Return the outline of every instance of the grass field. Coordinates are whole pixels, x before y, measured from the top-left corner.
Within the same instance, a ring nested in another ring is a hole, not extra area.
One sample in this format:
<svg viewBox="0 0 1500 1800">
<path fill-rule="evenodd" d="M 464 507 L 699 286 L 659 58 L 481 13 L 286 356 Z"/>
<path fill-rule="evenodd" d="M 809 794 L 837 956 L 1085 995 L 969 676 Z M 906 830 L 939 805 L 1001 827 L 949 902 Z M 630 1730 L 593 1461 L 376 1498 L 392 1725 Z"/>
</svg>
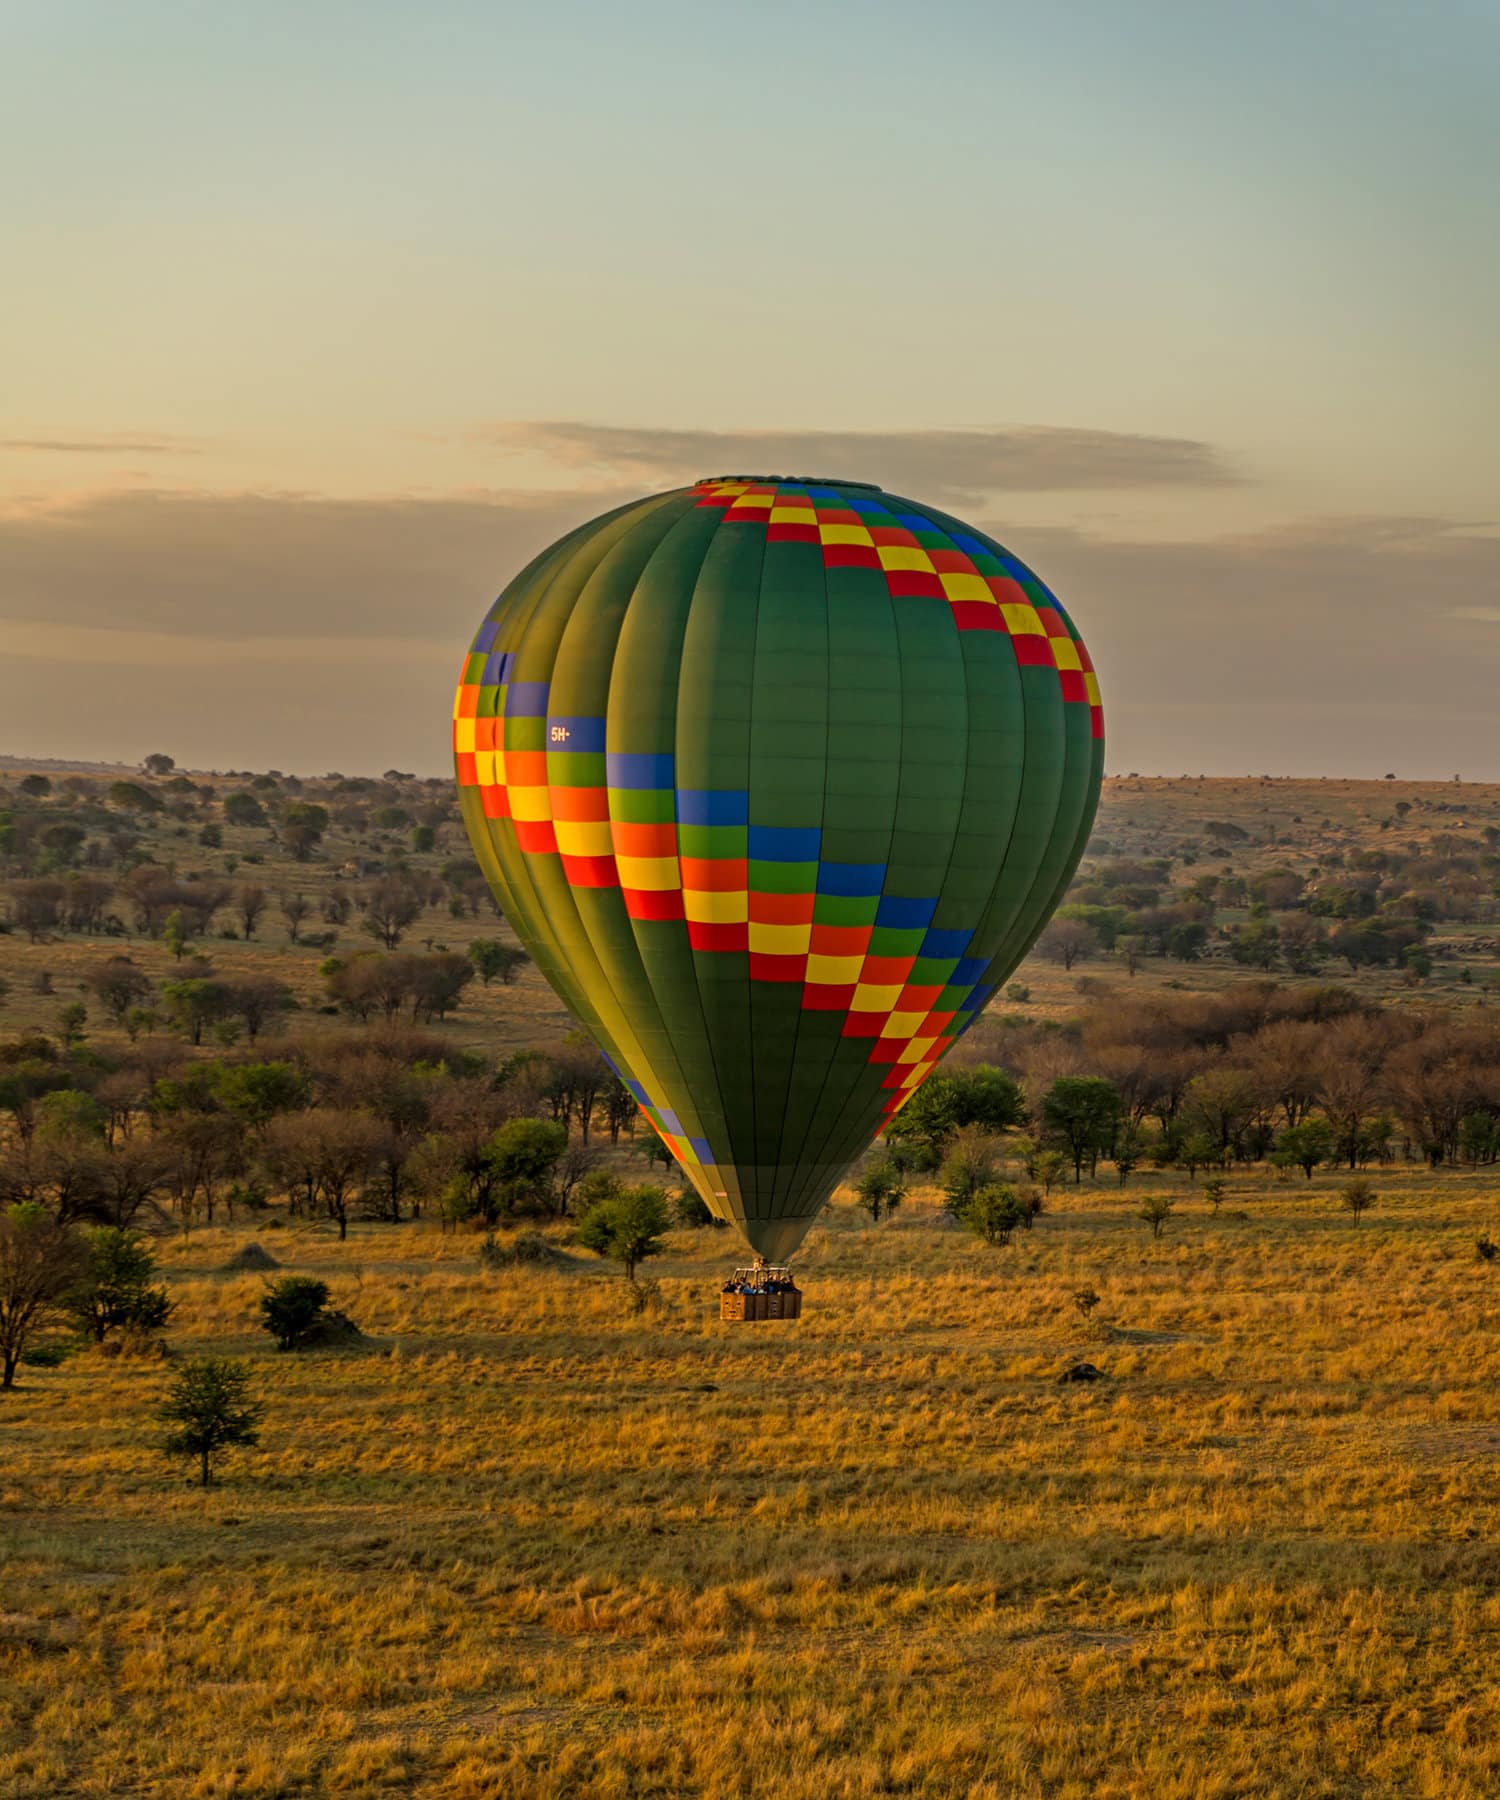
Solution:
<svg viewBox="0 0 1500 1800">
<path fill-rule="evenodd" d="M 31 1369 L 0 1412 L 0 1793 L 13 1800 L 74 1796 L 420 1796 L 446 1800 L 618 1800 L 662 1796 L 1079 1800 L 1371 1795 L 1476 1800 L 1499 1793 L 1500 1521 L 1500 1271 L 1475 1259 L 1475 1236 L 1498 1225 L 1491 1175 L 1380 1174 L 1380 1204 L 1358 1227 L 1337 1207 L 1337 1183 L 1235 1179 L 1217 1219 L 1182 1177 L 1057 1191 L 1035 1230 L 996 1252 L 941 1226 L 930 1194 L 876 1230 L 845 1203 L 826 1215 L 798 1265 L 808 1302 L 800 1325 L 721 1326 L 715 1288 L 734 1251 L 725 1234 L 681 1233 L 661 1265 L 658 1307 L 636 1318 L 591 1257 L 554 1271 L 482 1274 L 473 1237 L 364 1225 L 346 1243 L 284 1227 L 258 1236 L 287 1266 L 323 1274 L 371 1339 L 358 1351 L 278 1358 L 253 1325 L 259 1278 L 215 1274 L 249 1232 L 202 1232 L 162 1247 L 176 1299 L 173 1349 L 249 1356 L 269 1407 L 260 1447 L 231 1457 L 222 1487 L 202 1494 L 155 1448 L 162 1365 L 78 1356 L 54 1370 Z M 1134 1215 L 1144 1192 L 1172 1192 L 1178 1206 L 1159 1243 Z M 1108 1372 L 1096 1386 L 1058 1386 L 1056 1373 L 1081 1354 Z M 1091 1326 L 1070 1303 L 1084 1284 L 1104 1296 Z"/>
</svg>

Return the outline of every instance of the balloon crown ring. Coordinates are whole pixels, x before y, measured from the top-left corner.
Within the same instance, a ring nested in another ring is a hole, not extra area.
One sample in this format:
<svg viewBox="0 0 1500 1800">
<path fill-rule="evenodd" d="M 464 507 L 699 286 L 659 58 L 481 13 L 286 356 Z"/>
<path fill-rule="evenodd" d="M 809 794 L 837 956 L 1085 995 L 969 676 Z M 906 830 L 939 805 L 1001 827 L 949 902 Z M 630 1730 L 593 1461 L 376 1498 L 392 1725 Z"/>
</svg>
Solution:
<svg viewBox="0 0 1500 1800">
<path fill-rule="evenodd" d="M 733 473 L 699 478 L 693 485 L 700 486 L 721 482 L 780 483 L 820 488 L 832 488 L 879 493 L 884 491 L 878 483 L 830 477 L 802 475 Z"/>
</svg>

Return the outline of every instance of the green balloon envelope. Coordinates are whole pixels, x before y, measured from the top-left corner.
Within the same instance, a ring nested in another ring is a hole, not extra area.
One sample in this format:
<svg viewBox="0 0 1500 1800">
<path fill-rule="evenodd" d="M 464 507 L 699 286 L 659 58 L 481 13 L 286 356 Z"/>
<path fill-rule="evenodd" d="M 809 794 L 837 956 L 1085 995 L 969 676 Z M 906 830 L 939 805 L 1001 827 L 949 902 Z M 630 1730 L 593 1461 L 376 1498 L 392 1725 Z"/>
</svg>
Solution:
<svg viewBox="0 0 1500 1800">
<path fill-rule="evenodd" d="M 1025 565 L 987 536 L 934 509 L 855 482 L 734 476 L 643 499 L 579 527 L 531 562 L 491 607 L 465 663 L 454 711 L 461 810 L 484 874 L 534 962 L 604 1051 L 705 1202 L 769 1259 L 789 1257 L 847 1168 L 974 1020 L 1030 947 L 1067 886 L 1091 829 L 1102 772 L 1102 718 L 1093 664 L 1061 604 Z"/>
</svg>

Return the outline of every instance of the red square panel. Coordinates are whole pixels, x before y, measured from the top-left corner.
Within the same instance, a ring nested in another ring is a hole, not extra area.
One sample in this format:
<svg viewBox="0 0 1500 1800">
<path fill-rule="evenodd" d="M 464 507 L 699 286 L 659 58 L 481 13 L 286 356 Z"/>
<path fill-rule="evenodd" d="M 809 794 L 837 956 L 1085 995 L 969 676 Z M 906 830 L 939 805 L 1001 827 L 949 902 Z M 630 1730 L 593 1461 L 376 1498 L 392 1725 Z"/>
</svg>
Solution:
<svg viewBox="0 0 1500 1800">
<path fill-rule="evenodd" d="M 589 856 L 561 855 L 561 861 L 564 873 L 572 887 L 613 888 L 619 885 L 614 857 L 608 856 Z"/>
<path fill-rule="evenodd" d="M 940 578 L 936 573 L 920 570 L 893 570 L 885 571 L 890 594 L 898 598 L 927 598 L 946 599 Z"/>
<path fill-rule="evenodd" d="M 852 567 L 878 569 L 880 565 L 878 555 L 873 546 L 854 544 L 829 544 L 822 547 L 826 567 Z"/>
<path fill-rule="evenodd" d="M 802 954 L 782 955 L 751 951 L 749 957 L 749 971 L 751 980 L 804 983 L 806 972 L 806 956 Z"/>
<path fill-rule="evenodd" d="M 633 918 L 643 920 L 667 920 L 682 919 L 684 915 L 681 890 L 635 890 L 625 889 L 624 894 L 627 913 Z"/>
<path fill-rule="evenodd" d="M 1006 630 L 1005 622 L 998 605 L 982 601 L 963 601 L 950 603 L 956 627 L 961 631 L 973 631 L 977 630 L 1002 632 Z"/>
<path fill-rule="evenodd" d="M 813 923 L 810 948 L 812 954 L 834 956 L 846 956 L 863 955 L 866 951 L 872 935 L 872 925 L 841 926 Z"/>
<path fill-rule="evenodd" d="M 1024 666 L 1037 666 L 1055 668 L 1055 662 L 1050 647 L 1050 641 L 1044 637 L 1028 633 L 1011 636 L 1010 641 L 1014 649 L 1018 663 Z"/>
<path fill-rule="evenodd" d="M 852 1002 L 855 990 L 854 985 L 840 986 L 808 982 L 804 987 L 802 1005 L 803 1010 L 822 1010 L 846 1012 Z"/>
<path fill-rule="evenodd" d="M 690 946 L 695 950 L 710 952 L 746 952 L 748 943 L 748 926 L 744 923 L 716 923 L 688 921 L 687 928 Z"/>
</svg>

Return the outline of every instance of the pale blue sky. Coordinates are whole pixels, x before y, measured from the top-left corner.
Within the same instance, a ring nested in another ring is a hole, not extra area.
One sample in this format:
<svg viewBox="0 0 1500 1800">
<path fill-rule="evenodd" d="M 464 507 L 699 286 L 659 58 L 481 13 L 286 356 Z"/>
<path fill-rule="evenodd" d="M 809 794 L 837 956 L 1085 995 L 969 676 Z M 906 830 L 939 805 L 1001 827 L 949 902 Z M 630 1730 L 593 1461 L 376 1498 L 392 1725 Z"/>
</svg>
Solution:
<svg viewBox="0 0 1500 1800">
<path fill-rule="evenodd" d="M 349 630 L 365 570 L 337 561 L 349 519 L 383 506 L 451 532 L 453 502 L 490 506 L 495 525 L 455 567 L 450 539 L 428 559 L 458 591 L 411 596 L 443 643 L 413 653 L 411 687 L 387 694 L 388 755 L 364 722 L 351 760 L 441 766 L 427 712 L 489 591 L 576 489 L 579 508 L 680 472 L 556 454 L 555 439 L 495 422 L 570 421 L 642 431 L 866 433 L 899 486 L 905 433 L 1023 426 L 1195 441 L 1224 479 L 1001 484 L 969 509 L 1039 561 L 1045 544 L 1084 588 L 1070 596 L 1103 665 L 1120 764 L 1200 766 L 1201 728 L 1164 712 L 1160 665 L 1132 661 L 1166 621 L 1119 602 L 1109 548 L 1159 555 L 1162 584 L 1180 579 L 1185 546 L 1241 562 L 1269 535 L 1277 604 L 1356 609 L 1371 577 L 1346 563 L 1351 521 L 1407 520 L 1390 602 L 1421 598 L 1423 568 L 1461 536 L 1455 591 L 1389 663 L 1385 678 L 1432 711 L 1441 764 L 1483 755 L 1483 719 L 1463 725 L 1441 673 L 1457 659 L 1500 675 L 1493 511 L 1500 484 L 1500 108 L 1500 10 L 1492 6 L 1103 4 L 723 8 L 681 5 L 207 4 L 12 0 L 0 13 L 0 198 L 8 268 L 0 299 L 0 609 L 24 645 L 7 750 L 67 751 L 47 683 L 95 666 L 102 703 L 113 649 L 76 593 L 125 568 L 155 593 L 176 584 L 181 556 L 211 563 L 193 497 L 260 506 L 262 546 L 287 538 L 287 568 L 262 568 L 333 641 Z M 1376 724 L 1331 739 L 1310 714 L 1307 737 L 1247 718 L 1222 753 L 1229 767 L 1385 757 Z M 276 758 L 248 701 L 204 716 L 177 753 L 221 760 L 319 760 L 315 730 Z M 201 577 L 194 621 L 162 620 L 161 658 L 192 657 L 206 621 L 242 638 L 257 600 L 226 573 Z M 91 749 L 137 754 L 128 712 L 104 703 Z M 1196 561 L 1192 599 L 1205 620 L 1238 621 Z M 1173 629 L 1179 688 L 1202 683 L 1208 663 Z M 281 666 L 264 641 L 265 680 L 312 681 L 306 648 Z M 371 658 L 400 664 L 394 621 Z"/>
</svg>

